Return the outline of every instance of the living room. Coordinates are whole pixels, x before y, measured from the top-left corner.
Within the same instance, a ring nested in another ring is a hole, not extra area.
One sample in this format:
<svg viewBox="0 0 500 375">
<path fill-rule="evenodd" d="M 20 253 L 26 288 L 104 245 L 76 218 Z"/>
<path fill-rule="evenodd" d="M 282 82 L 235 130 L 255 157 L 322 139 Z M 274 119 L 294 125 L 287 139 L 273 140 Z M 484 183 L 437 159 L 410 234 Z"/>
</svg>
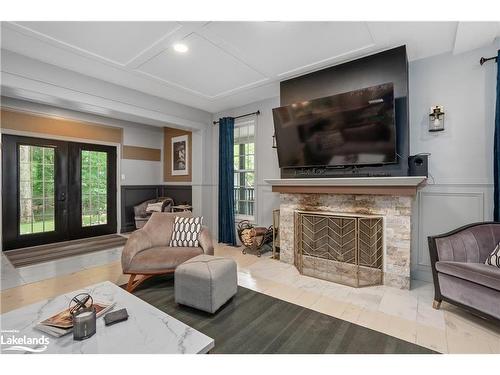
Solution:
<svg viewBox="0 0 500 375">
<path fill-rule="evenodd" d="M 293 10 L 282 19 L 273 7 L 266 16 L 214 15 L 221 7 L 191 18 L 181 8 L 164 19 L 145 13 L 134 16 L 135 8 L 111 17 L 112 7 L 97 18 L 91 7 L 81 19 L 74 14 L 36 16 L 37 7 L 15 9 L 1 21 L 1 126 L 2 152 L 1 354 L 211 354 L 224 364 L 223 354 L 355 354 L 368 365 L 372 354 L 413 354 L 406 362 L 431 366 L 438 354 L 491 354 L 468 363 L 491 365 L 500 353 L 500 121 L 500 21 L 491 19 L 492 11 L 469 20 L 467 8 L 445 20 L 436 20 L 417 13 L 413 21 L 395 11 L 391 21 L 381 14 L 325 20 L 319 10 L 300 16 Z"/>
</svg>

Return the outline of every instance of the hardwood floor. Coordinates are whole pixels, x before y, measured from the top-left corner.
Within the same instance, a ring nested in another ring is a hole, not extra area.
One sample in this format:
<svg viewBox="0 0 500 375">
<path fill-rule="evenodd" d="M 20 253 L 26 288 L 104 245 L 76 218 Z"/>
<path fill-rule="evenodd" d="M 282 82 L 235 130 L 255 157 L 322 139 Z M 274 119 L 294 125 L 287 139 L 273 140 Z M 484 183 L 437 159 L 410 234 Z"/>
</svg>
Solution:
<svg viewBox="0 0 500 375">
<path fill-rule="evenodd" d="M 173 276 L 163 276 L 144 282 L 133 294 L 161 310 L 214 339 L 216 344 L 211 352 L 217 354 L 384 354 L 430 354 L 435 352 L 404 340 L 308 309 L 240 286 L 236 295 L 214 314 L 207 313 L 175 303 Z"/>
</svg>

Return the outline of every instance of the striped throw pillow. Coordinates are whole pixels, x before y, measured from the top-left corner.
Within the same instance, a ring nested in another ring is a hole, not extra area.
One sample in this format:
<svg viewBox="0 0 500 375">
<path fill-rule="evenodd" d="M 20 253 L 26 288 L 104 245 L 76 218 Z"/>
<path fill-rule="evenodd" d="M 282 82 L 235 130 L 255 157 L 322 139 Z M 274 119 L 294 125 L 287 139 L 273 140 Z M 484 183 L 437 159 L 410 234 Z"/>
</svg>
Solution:
<svg viewBox="0 0 500 375">
<path fill-rule="evenodd" d="M 485 262 L 485 264 L 498 267 L 499 269 L 500 267 L 500 243 L 498 243 L 496 247 L 493 251 L 487 258 Z"/>
<path fill-rule="evenodd" d="M 174 221 L 173 232 L 170 242 L 170 247 L 198 247 L 199 243 L 198 239 L 202 228 L 203 217 L 175 217 Z"/>
</svg>

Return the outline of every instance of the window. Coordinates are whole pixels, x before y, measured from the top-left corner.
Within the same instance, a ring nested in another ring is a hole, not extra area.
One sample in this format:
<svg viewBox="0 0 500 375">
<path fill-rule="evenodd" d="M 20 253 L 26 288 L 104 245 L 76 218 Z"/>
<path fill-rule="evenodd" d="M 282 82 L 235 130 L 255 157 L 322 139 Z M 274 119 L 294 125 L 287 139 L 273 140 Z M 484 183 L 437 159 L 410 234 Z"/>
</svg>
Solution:
<svg viewBox="0 0 500 375">
<path fill-rule="evenodd" d="M 254 216 L 255 204 L 255 120 L 246 120 L 235 122 L 234 137 L 234 191 L 235 215 L 239 220 L 244 219 L 252 220 Z"/>
<path fill-rule="evenodd" d="M 81 150 L 81 183 L 82 205 L 82 226 L 84 227 L 107 224 L 107 152 Z"/>
<path fill-rule="evenodd" d="M 25 145 L 19 145 L 19 195 L 20 217 L 19 231 L 20 235 L 48 232 L 54 231 L 54 149 L 49 147 L 45 147 Z"/>
</svg>

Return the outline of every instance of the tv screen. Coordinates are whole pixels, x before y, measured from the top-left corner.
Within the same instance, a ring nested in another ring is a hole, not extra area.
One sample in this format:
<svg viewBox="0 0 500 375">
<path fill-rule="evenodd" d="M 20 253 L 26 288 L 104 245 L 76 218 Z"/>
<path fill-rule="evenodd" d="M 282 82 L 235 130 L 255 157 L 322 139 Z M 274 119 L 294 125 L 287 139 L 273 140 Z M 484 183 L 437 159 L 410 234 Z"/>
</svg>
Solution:
<svg viewBox="0 0 500 375">
<path fill-rule="evenodd" d="M 327 166 L 334 167 L 396 163 L 396 131 L 394 109 L 394 90 L 392 82 L 345 93 L 297 103 L 273 109 L 273 116 L 280 168 Z"/>
</svg>

